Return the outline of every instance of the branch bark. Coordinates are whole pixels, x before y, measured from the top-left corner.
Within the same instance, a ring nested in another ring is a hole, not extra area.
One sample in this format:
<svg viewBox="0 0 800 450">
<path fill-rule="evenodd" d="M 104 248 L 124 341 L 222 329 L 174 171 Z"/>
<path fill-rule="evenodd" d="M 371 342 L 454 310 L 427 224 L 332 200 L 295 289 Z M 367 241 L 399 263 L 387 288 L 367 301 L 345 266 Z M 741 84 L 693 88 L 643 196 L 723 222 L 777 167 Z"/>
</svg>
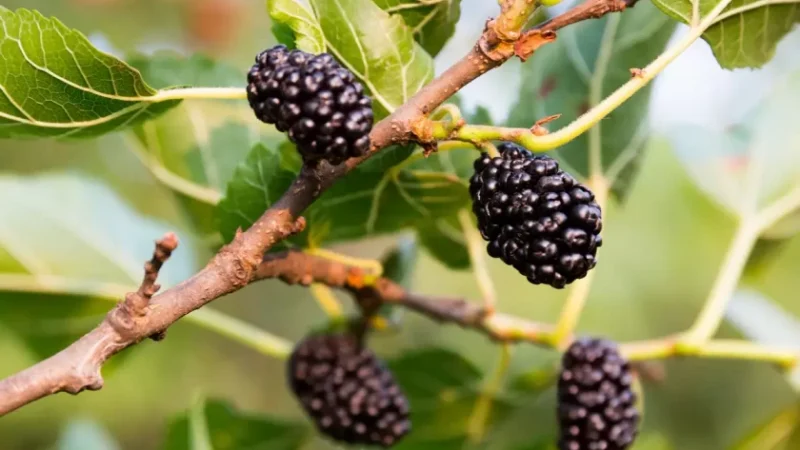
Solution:
<svg viewBox="0 0 800 450">
<path fill-rule="evenodd" d="M 0 416 L 43 397 L 60 392 L 77 393 L 101 388 L 104 383 L 100 372 L 104 362 L 116 353 L 149 337 L 160 338 L 169 326 L 187 314 L 216 299 L 238 290 L 257 279 L 273 276 L 304 284 L 323 272 L 332 281 L 331 277 L 352 274 L 352 270 L 290 255 L 279 262 L 263 256 L 274 244 L 302 230 L 305 224 L 301 214 L 334 182 L 362 162 L 384 148 L 413 141 L 423 144 L 434 142 L 427 115 L 471 81 L 514 56 L 514 45 L 526 20 L 520 20 L 531 13 L 536 3 L 529 0 L 506 0 L 499 19 L 489 21 L 480 39 L 467 55 L 423 88 L 405 104 L 375 126 L 370 134 L 371 148 L 367 156 L 351 159 L 338 166 L 319 164 L 316 168 L 304 167 L 285 194 L 247 230 L 238 232 L 232 242 L 222 248 L 201 271 L 178 285 L 155 296 L 157 271 L 177 244 L 173 236 L 165 236 L 145 270 L 145 279 L 137 292 L 130 294 L 112 310 L 101 324 L 64 350 L 32 367 L 0 381 Z M 504 340 L 541 339 L 543 331 L 538 325 L 499 315 L 486 316 L 481 308 L 457 299 L 432 300 L 406 293 L 399 286 L 384 279 L 373 285 L 359 287 L 346 277 L 331 285 L 347 288 L 363 299 L 369 294 L 383 302 L 401 304 L 436 319 L 478 329 L 495 338 Z M 287 269 L 293 265 L 305 265 L 306 272 Z"/>
<path fill-rule="evenodd" d="M 297 251 L 289 251 L 282 253 L 267 255 L 255 274 L 253 281 L 276 278 L 288 284 L 307 286 L 313 283 L 320 283 L 349 292 L 364 310 L 370 311 L 376 308 L 375 302 L 381 304 L 393 304 L 410 309 L 438 322 L 455 324 L 465 328 L 476 330 L 497 341 L 510 342 L 524 341 L 547 345 L 549 337 L 553 329 L 551 325 L 528 321 L 504 314 L 487 312 L 482 304 L 474 303 L 458 298 L 436 298 L 409 292 L 401 286 L 387 278 L 382 277 L 371 281 L 369 274 L 361 268 L 326 259 L 321 257 Z"/>
</svg>

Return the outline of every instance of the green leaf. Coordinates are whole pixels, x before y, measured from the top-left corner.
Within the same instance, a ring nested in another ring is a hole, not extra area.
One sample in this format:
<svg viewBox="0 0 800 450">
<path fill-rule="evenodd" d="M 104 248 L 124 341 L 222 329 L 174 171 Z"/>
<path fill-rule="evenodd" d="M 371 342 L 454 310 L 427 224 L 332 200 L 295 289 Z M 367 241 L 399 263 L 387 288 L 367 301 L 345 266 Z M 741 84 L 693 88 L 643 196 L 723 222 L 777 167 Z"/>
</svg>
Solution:
<svg viewBox="0 0 800 450">
<path fill-rule="evenodd" d="M 71 420 L 62 432 L 56 445 L 56 450 L 117 450 L 120 448 L 108 431 L 96 422 L 92 420 L 85 419 Z"/>
<path fill-rule="evenodd" d="M 414 428 L 412 432 L 397 448 L 414 449 L 426 444 L 441 443 L 444 448 L 449 448 L 456 442 L 464 442 L 474 406 L 478 398 L 483 374 L 471 363 L 458 354 L 445 349 L 427 349 L 406 354 L 389 362 L 389 367 L 408 398 L 411 406 L 411 418 Z M 489 431 L 509 413 L 511 406 L 503 400 L 494 397 L 485 430 Z"/>
<path fill-rule="evenodd" d="M 302 425 L 239 411 L 226 402 L 219 400 L 199 401 L 191 410 L 173 420 L 169 427 L 164 450 L 238 450 L 242 449 L 257 450 L 298 450 L 306 440 L 309 430 Z"/>
<path fill-rule="evenodd" d="M 778 42 L 793 29 L 794 25 L 800 22 L 800 9 L 798 0 L 733 0 L 716 19 L 713 25 L 706 30 L 702 37 L 708 42 L 720 66 L 727 69 L 760 67 L 770 60 L 774 55 Z M 687 24 L 692 22 L 693 0 L 654 0 L 655 4 L 667 15 Z M 721 2 L 717 0 L 694 0 L 699 2 L 699 16 L 704 17 Z"/>
<path fill-rule="evenodd" d="M 692 125 L 679 125 L 671 129 L 668 134 L 676 151 L 688 172 L 700 188 L 719 204 L 742 219 L 748 219 L 792 190 L 800 187 L 800 144 L 796 131 L 796 99 L 800 94 L 800 71 L 777 83 L 757 107 L 753 109 L 741 123 L 722 130 L 712 130 Z"/>
<path fill-rule="evenodd" d="M 399 15 L 411 29 L 417 42 L 432 56 L 437 55 L 454 33 L 456 25 L 460 17 L 460 0 L 413 0 L 409 1 L 397 0 L 374 0 L 377 5 L 385 11 L 393 15 Z"/>
<path fill-rule="evenodd" d="M 101 322 L 105 315 L 127 292 L 135 290 L 141 281 L 143 263 L 152 253 L 154 240 L 170 230 L 165 224 L 152 221 L 133 210 L 105 184 L 74 174 L 50 174 L 39 176 L 20 177 L 11 175 L 0 176 L 0 324 L 14 331 L 38 357 L 48 356 L 61 349 Z M 167 287 L 192 275 L 195 266 L 191 246 L 187 245 L 175 253 L 160 275 L 159 282 Z"/>
<path fill-rule="evenodd" d="M 146 84 L 138 72 L 123 62 L 94 48 L 84 35 L 67 27 L 54 18 L 46 18 L 36 11 L 21 9 L 13 11 L 0 6 L 0 52 L 4 56 L 0 70 L 0 137 L 32 136 L 92 137 L 139 123 L 156 116 L 177 105 L 179 100 L 160 101 L 158 92 Z"/>
<path fill-rule="evenodd" d="M 267 0 L 267 9 L 274 24 L 282 24 L 286 26 L 278 28 L 279 33 L 274 33 L 280 42 L 287 44 L 287 29 L 291 30 L 293 47 L 314 54 L 322 53 L 326 50 L 325 38 L 319 23 L 313 13 L 302 0 Z"/>
<path fill-rule="evenodd" d="M 150 55 L 134 55 L 127 59 L 129 64 L 140 72 L 142 76 L 148 80 L 151 86 L 157 89 L 185 86 L 226 87 L 243 85 L 246 77 L 242 73 L 242 69 L 221 63 L 201 54 L 195 54 L 188 57 L 173 51 L 162 50 Z"/>
<path fill-rule="evenodd" d="M 482 374 L 476 366 L 457 353 L 444 349 L 426 349 L 407 353 L 389 362 L 389 366 L 397 381 L 402 387 L 408 397 L 423 399 L 436 396 L 442 393 L 476 386 L 482 380 Z"/>
<path fill-rule="evenodd" d="M 620 14 L 607 15 L 598 20 L 585 21 L 561 30 L 556 41 L 541 48 L 523 68 L 523 80 L 518 104 L 513 108 L 509 121 L 515 126 L 530 127 L 538 120 L 554 114 L 562 116 L 551 124 L 555 128 L 567 125 L 630 79 L 630 68 L 643 67 L 663 50 L 674 29 L 674 24 L 649 3 L 644 2 Z M 614 189 L 623 192 L 645 146 L 649 128 L 646 119 L 651 88 L 645 87 L 591 130 L 559 149 L 556 155 L 566 163 L 564 168 L 574 170 L 584 177 L 589 175 L 589 155 L 591 151 L 600 151 L 603 172 L 619 180 Z"/>
<path fill-rule="evenodd" d="M 157 179 L 181 195 L 182 203 L 191 216 L 193 224 L 203 233 L 215 232 L 217 228 L 215 208 L 235 170 L 255 144 L 263 141 L 275 146 L 286 138 L 270 126 L 265 126 L 254 120 L 247 103 L 212 100 L 195 100 L 183 104 L 159 118 L 135 127 L 126 143 L 140 158 Z M 173 52 L 159 52 L 152 56 L 139 56 L 132 58 L 131 63 L 158 87 L 189 85 L 216 86 L 229 86 L 243 83 L 243 74 L 237 68 L 216 62 L 202 55 L 185 57 Z"/>
<path fill-rule="evenodd" d="M 362 81 L 373 97 L 376 119 L 383 117 L 404 103 L 434 76 L 433 60 L 427 52 L 415 42 L 412 31 L 399 16 L 391 16 L 382 10 L 370 0 L 309 0 L 322 28 L 328 49 Z"/>
<path fill-rule="evenodd" d="M 453 214 L 466 205 L 469 199 L 466 183 L 455 175 L 431 170 L 423 161 L 417 160 L 403 166 L 396 166 L 397 160 L 407 156 L 407 150 L 399 148 L 384 150 L 397 156 L 386 155 L 383 159 L 372 159 L 354 170 L 320 197 L 304 214 L 308 224 L 304 232 L 294 237 L 291 241 L 301 246 L 320 246 L 324 244 L 389 233 L 412 228 L 422 221 L 436 216 Z M 229 186 L 225 200 L 220 204 L 221 230 L 226 239 L 231 239 L 238 228 L 246 229 L 270 206 L 280 197 L 291 182 L 291 172 L 285 169 L 287 164 L 279 153 L 265 148 L 255 148 L 244 165 L 240 167 Z"/>
<path fill-rule="evenodd" d="M 219 214 L 222 234 L 226 241 L 232 239 L 238 228 L 246 229 L 256 221 L 267 208 L 277 201 L 290 185 L 294 179 L 295 173 L 287 168 L 280 152 L 260 144 L 255 146 L 245 160 L 236 170 L 233 178 L 227 187 L 226 197 L 219 203 Z"/>
</svg>

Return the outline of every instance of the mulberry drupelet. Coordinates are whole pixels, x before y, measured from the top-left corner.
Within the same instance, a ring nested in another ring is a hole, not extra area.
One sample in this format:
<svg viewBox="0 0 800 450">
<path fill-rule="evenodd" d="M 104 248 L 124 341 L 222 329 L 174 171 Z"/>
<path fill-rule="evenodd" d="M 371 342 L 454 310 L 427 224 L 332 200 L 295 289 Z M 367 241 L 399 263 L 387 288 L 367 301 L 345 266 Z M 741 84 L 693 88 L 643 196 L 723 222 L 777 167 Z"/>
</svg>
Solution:
<svg viewBox="0 0 800 450">
<path fill-rule="evenodd" d="M 265 123 L 274 124 L 278 130 L 287 132 L 291 141 L 295 143 L 304 161 L 312 164 L 323 159 L 335 165 L 351 157 L 363 156 L 368 150 L 370 143 L 369 136 L 373 123 L 372 99 L 365 95 L 363 87 L 349 70 L 344 68 L 329 54 L 312 55 L 299 50 L 289 50 L 282 44 L 260 53 L 248 74 L 247 94 L 250 105 L 258 118 Z"/>
<path fill-rule="evenodd" d="M 514 267 L 533 284 L 548 284 L 558 289 L 586 275 L 596 265 L 596 252 L 602 241 L 599 234 L 602 228 L 601 211 L 591 191 L 562 170 L 554 159 L 546 156 L 535 156 L 525 149 L 512 143 L 504 143 L 498 146 L 501 156 L 494 158 L 483 152 L 474 164 L 475 172 L 470 181 L 470 191 L 481 234 L 489 243 L 487 249 L 489 254 Z"/>
<path fill-rule="evenodd" d="M 314 421 L 320 432 L 338 441 L 356 445 L 374 445 L 389 447 L 397 443 L 410 431 L 409 406 L 406 398 L 394 380 L 392 374 L 370 350 L 359 345 L 354 336 L 343 334 L 309 336 L 295 347 L 288 364 L 288 375 L 290 386 L 304 409 Z"/>
<path fill-rule="evenodd" d="M 615 344 L 607 340 L 585 338 L 575 341 L 564 354 L 558 386 L 558 416 L 560 427 L 560 438 L 558 443 L 560 450 L 624 450 L 632 444 L 637 434 L 640 417 L 636 407 L 636 395 L 632 388 L 632 376 L 629 364 L 618 352 Z"/>
</svg>

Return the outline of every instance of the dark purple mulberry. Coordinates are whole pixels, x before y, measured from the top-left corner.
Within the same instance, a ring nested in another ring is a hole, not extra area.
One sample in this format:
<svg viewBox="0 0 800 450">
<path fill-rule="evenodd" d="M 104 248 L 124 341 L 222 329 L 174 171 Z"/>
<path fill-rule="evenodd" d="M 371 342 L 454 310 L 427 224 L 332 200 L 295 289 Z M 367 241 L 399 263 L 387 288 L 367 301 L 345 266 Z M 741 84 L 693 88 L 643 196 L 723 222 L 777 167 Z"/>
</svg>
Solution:
<svg viewBox="0 0 800 450">
<path fill-rule="evenodd" d="M 502 156 L 493 158 L 483 152 L 474 164 L 475 173 L 470 180 L 470 191 L 481 234 L 489 243 L 487 249 L 490 256 L 502 259 L 506 263 L 513 266 L 533 284 L 548 284 L 559 289 L 584 276 L 596 265 L 596 250 L 602 243 L 600 232 L 602 228 L 601 211 L 591 191 L 562 170 L 554 159 L 546 156 L 535 156 L 525 149 L 511 143 L 503 143 L 498 147 Z"/>
<path fill-rule="evenodd" d="M 364 94 L 364 89 L 351 72 L 344 68 L 329 54 L 312 55 L 298 50 L 289 50 L 282 44 L 260 53 L 248 74 L 248 100 L 257 117 L 263 122 L 275 125 L 278 130 L 287 132 L 291 141 L 295 143 L 304 161 L 312 163 L 323 159 L 332 164 L 338 164 L 351 157 L 363 156 L 368 150 L 370 143 L 369 136 L 373 123 L 372 100 Z"/>
<path fill-rule="evenodd" d="M 391 373 L 369 349 L 361 347 L 353 336 L 342 334 L 309 336 L 295 347 L 288 364 L 288 376 L 290 386 L 306 412 L 314 421 L 319 431 L 335 440 L 355 445 L 377 445 L 389 448 L 403 438 L 411 429 L 408 401 L 395 382 Z"/>
<path fill-rule="evenodd" d="M 599 339 L 580 339 L 573 343 L 563 356 L 562 369 L 558 385 L 558 416 L 560 427 L 560 438 L 558 443 L 560 450 L 623 450 L 629 447 L 637 436 L 640 417 L 635 405 L 637 397 L 632 388 L 632 376 L 629 364 L 619 353 L 614 343 Z"/>
</svg>

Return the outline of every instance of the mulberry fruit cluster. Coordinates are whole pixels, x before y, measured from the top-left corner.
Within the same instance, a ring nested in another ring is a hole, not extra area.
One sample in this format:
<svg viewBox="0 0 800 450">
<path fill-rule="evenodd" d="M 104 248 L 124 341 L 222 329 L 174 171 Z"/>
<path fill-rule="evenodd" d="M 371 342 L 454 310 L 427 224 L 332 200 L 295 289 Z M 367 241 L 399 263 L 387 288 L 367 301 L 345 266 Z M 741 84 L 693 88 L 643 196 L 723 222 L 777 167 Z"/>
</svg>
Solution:
<svg viewBox="0 0 800 450">
<path fill-rule="evenodd" d="M 639 414 L 635 406 L 636 396 L 632 389 L 632 376 L 628 362 L 621 357 L 614 343 L 599 339 L 581 339 L 573 343 L 563 356 L 562 369 L 558 384 L 558 398 L 559 402 L 558 415 L 560 426 L 559 449 L 564 450 L 623 450 L 629 447 L 636 437 L 639 418 Z"/>
<path fill-rule="evenodd" d="M 335 165 L 351 157 L 362 156 L 369 150 L 369 136 L 373 123 L 372 100 L 364 94 L 364 89 L 351 72 L 339 65 L 330 54 L 312 55 L 299 50 L 288 50 L 285 46 L 279 45 L 260 53 L 248 74 L 247 94 L 250 105 L 258 118 L 265 123 L 274 124 L 279 131 L 288 132 L 289 139 L 295 143 L 304 161 L 311 163 L 323 160 Z"/>
<path fill-rule="evenodd" d="M 360 346 L 355 337 L 344 334 L 310 336 L 297 345 L 290 358 L 288 368 L 289 385 L 309 416 L 313 419 L 320 432 L 337 441 L 355 445 L 373 445 L 389 447 L 395 444 L 410 431 L 409 408 L 407 400 L 389 371 L 369 349 Z"/>
<path fill-rule="evenodd" d="M 475 172 L 470 181 L 470 192 L 480 232 L 489 243 L 487 249 L 490 256 L 495 257 L 514 267 L 533 284 L 547 284 L 560 289 L 577 279 L 584 277 L 596 265 L 596 250 L 603 243 L 599 234 L 602 228 L 601 211 L 592 192 L 562 170 L 554 159 L 546 156 L 535 156 L 527 150 L 512 143 L 503 143 L 498 148 L 502 156 L 494 158 L 483 152 L 474 164 Z"/>
</svg>

